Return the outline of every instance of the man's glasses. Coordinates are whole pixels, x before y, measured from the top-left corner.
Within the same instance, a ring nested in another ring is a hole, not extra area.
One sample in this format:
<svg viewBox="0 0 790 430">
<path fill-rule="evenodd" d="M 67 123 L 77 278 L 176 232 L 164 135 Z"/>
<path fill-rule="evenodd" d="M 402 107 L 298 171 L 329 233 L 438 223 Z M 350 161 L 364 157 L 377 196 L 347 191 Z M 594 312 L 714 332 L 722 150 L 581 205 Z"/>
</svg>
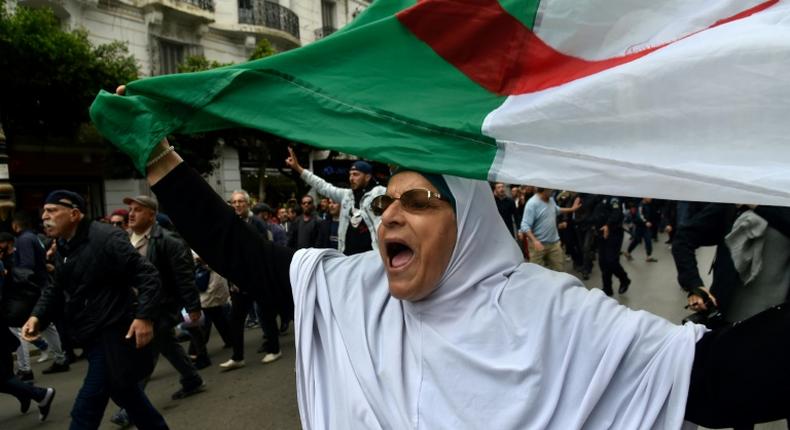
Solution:
<svg viewBox="0 0 790 430">
<path fill-rule="evenodd" d="M 306 206 L 313 205 L 313 202 L 311 201 L 303 201 L 302 200 L 301 205 Z"/>
<path fill-rule="evenodd" d="M 404 209 L 410 212 L 415 213 L 423 211 L 431 207 L 430 200 L 439 200 L 449 202 L 449 199 L 440 194 L 426 189 L 417 188 L 403 192 L 399 198 L 396 198 L 385 194 L 375 197 L 372 201 L 370 207 L 374 215 L 381 216 L 386 210 L 395 200 L 399 200 Z"/>
</svg>

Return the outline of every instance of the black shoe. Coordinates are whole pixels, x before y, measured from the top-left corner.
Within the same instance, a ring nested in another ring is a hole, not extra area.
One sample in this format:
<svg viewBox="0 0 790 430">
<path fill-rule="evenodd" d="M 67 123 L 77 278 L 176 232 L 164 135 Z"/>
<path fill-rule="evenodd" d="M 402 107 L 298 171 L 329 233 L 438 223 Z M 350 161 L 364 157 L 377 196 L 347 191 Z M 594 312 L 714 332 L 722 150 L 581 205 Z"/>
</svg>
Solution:
<svg viewBox="0 0 790 430">
<path fill-rule="evenodd" d="M 30 397 L 26 397 L 22 399 L 19 399 L 20 405 L 20 411 L 23 415 L 27 413 L 29 409 L 31 404 L 31 400 Z"/>
<path fill-rule="evenodd" d="M 232 345 L 230 344 L 223 344 L 222 349 L 231 349 L 232 347 Z"/>
<path fill-rule="evenodd" d="M 32 383 L 34 380 L 34 375 L 32 370 L 25 371 L 17 370 L 16 375 L 22 382 Z"/>
<path fill-rule="evenodd" d="M 191 387 L 183 387 L 176 392 L 172 394 L 171 398 L 174 400 L 184 399 L 185 398 L 199 393 L 205 390 L 206 384 L 202 381 L 198 385 Z"/>
<path fill-rule="evenodd" d="M 289 328 L 289 322 L 287 321 L 285 321 L 281 323 L 279 330 L 281 335 L 286 334 Z"/>
<path fill-rule="evenodd" d="M 208 357 L 202 356 L 203 357 L 199 357 L 193 361 L 195 368 L 199 370 L 202 369 L 209 367 L 212 363 Z"/>
<path fill-rule="evenodd" d="M 49 374 L 60 373 L 65 372 L 70 370 L 70 366 L 68 364 L 64 363 L 58 363 L 56 360 L 51 366 L 41 372 L 44 374 Z"/>
<path fill-rule="evenodd" d="M 626 279 L 626 280 L 621 282 L 618 290 L 618 294 L 622 294 L 626 293 L 631 283 L 630 279 Z"/>
<path fill-rule="evenodd" d="M 613 290 L 610 288 L 603 288 L 603 292 L 608 296 L 612 296 L 613 294 Z"/>
<path fill-rule="evenodd" d="M 588 272 L 582 272 L 582 279 L 585 280 L 589 280 L 590 278 L 590 273 Z"/>
<path fill-rule="evenodd" d="M 56 393 L 55 389 L 50 387 L 51 388 L 47 388 L 47 392 L 43 400 L 38 403 L 39 415 L 39 421 L 44 422 L 49 414 L 52 403 Z"/>
</svg>

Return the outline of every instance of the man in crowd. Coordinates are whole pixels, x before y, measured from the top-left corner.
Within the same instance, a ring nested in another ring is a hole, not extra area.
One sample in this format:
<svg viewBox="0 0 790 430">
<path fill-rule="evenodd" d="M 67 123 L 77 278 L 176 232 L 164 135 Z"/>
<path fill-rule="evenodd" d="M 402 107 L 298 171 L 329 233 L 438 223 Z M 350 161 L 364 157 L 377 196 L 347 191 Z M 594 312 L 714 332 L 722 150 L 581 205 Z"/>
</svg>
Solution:
<svg viewBox="0 0 790 430">
<path fill-rule="evenodd" d="M 790 224 L 790 208 L 765 206 L 741 206 L 711 203 L 705 206 L 678 228 L 672 247 L 672 252 L 678 273 L 678 282 L 683 289 L 689 292 L 688 305 L 694 311 L 707 311 L 711 301 L 719 308 L 724 321 L 734 323 L 750 317 L 770 307 L 786 302 L 790 296 Z M 706 287 L 699 274 L 696 250 L 699 246 L 716 246 L 716 254 L 711 270 L 713 275 L 710 289 Z"/>
<path fill-rule="evenodd" d="M 263 335 L 263 342 L 258 351 L 265 354 L 261 361 L 266 364 L 276 361 L 282 356 L 279 343 L 279 337 L 276 319 L 276 313 L 273 307 L 248 292 L 240 291 L 236 286 L 230 286 L 231 300 L 230 334 L 233 351 L 230 359 L 220 364 L 220 368 L 224 370 L 231 370 L 240 368 L 245 366 L 244 354 L 244 336 L 245 322 L 249 314 L 253 321 L 259 320 Z M 237 215 L 265 240 L 271 240 L 275 237 L 266 223 L 250 211 L 250 204 L 249 194 L 242 190 L 232 192 L 231 203 Z M 282 328 L 287 330 L 288 322 L 292 319 L 290 315 L 281 315 L 282 323 Z"/>
<path fill-rule="evenodd" d="M 290 157 L 286 160 L 286 164 L 296 172 L 303 180 L 320 194 L 340 203 L 340 217 L 338 225 L 338 250 L 347 255 L 351 255 L 368 251 L 377 247 L 376 229 L 381 220 L 371 212 L 370 203 L 376 197 L 385 193 L 386 189 L 375 182 L 372 175 L 373 171 L 371 164 L 365 161 L 359 160 L 354 162 L 349 171 L 349 177 L 350 189 L 336 187 L 301 166 L 293 150 L 289 148 Z M 305 246 L 293 247 L 297 249 Z M 303 197 L 303 209 L 305 209 Z"/>
<path fill-rule="evenodd" d="M 272 239 L 267 225 L 253 214 L 250 209 L 250 196 L 245 190 L 234 190 L 231 195 L 231 205 L 238 216 L 244 220 L 249 224 L 263 237 L 269 240 Z"/>
<path fill-rule="evenodd" d="M 515 201 L 506 195 L 506 191 L 505 184 L 500 182 L 495 183 L 493 191 L 498 211 L 506 226 L 511 235 L 514 236 L 516 217 L 517 219 Z"/>
<path fill-rule="evenodd" d="M 299 249 L 315 247 L 317 243 L 319 229 L 321 221 L 314 213 L 314 202 L 312 196 L 308 195 L 304 195 L 301 200 L 302 215 L 298 217 L 292 224 L 292 228 L 289 234 L 288 246 L 294 249 Z"/>
<path fill-rule="evenodd" d="M 635 214 L 633 218 L 634 228 L 634 232 L 627 250 L 624 255 L 630 262 L 633 258 L 631 254 L 638 245 L 644 240 L 646 256 L 646 262 L 658 262 L 652 255 L 652 248 L 654 220 L 655 216 L 651 198 L 643 198 L 639 203 Z"/>
<path fill-rule="evenodd" d="M 612 275 L 616 276 L 620 282 L 618 293 L 623 294 L 627 291 L 631 282 L 620 262 L 620 254 L 624 238 L 623 222 L 624 218 L 621 199 L 611 196 L 602 196 L 592 215 L 596 227 L 600 233 L 601 237 L 599 244 L 599 264 L 602 274 L 602 284 L 604 293 L 609 296 L 613 295 L 612 282 Z"/>
<path fill-rule="evenodd" d="M 199 296 L 194 279 L 194 267 L 191 252 L 180 238 L 156 223 L 158 208 L 156 200 L 148 196 L 140 196 L 123 198 L 123 203 L 129 205 L 130 242 L 139 253 L 157 268 L 161 282 L 161 311 L 155 325 L 155 334 L 153 344 L 156 353 L 163 355 L 180 374 L 181 388 L 172 395 L 173 400 L 180 399 L 197 393 L 203 390 L 205 385 L 196 368 L 180 344 L 176 340 L 174 329 L 182 321 L 181 308 L 187 309 L 190 319 L 200 319 L 200 305 Z M 113 415 L 113 422 L 123 425 L 126 421 L 126 414 L 122 411 Z"/>
<path fill-rule="evenodd" d="M 138 384 L 139 380 L 153 370 L 154 360 L 149 344 L 153 336 L 153 323 L 158 317 L 161 291 L 159 277 L 155 267 L 144 259 L 131 245 L 125 232 L 107 224 L 89 221 L 84 217 L 85 201 L 79 194 L 65 190 L 51 192 L 46 198 L 42 218 L 48 234 L 58 239 L 55 282 L 47 286 L 22 331 L 25 340 L 32 341 L 38 338 L 40 328 L 45 327 L 61 312 L 72 329 L 71 335 L 85 350 L 88 363 L 87 374 L 71 411 L 73 429 L 98 429 L 109 398 L 127 410 L 132 421 L 138 428 L 155 429 L 168 429 L 163 417 L 151 404 Z"/>
<path fill-rule="evenodd" d="M 536 188 L 536 194 L 527 202 L 520 230 L 528 239 L 530 262 L 557 271 L 562 271 L 564 267 L 564 256 L 557 226 L 557 216 L 562 213 L 572 213 L 580 207 L 579 201 L 575 201 L 570 208 L 559 208 L 551 196 L 552 189 Z"/>
<path fill-rule="evenodd" d="M 336 249 L 338 248 L 338 235 L 340 215 L 340 206 L 336 201 L 329 199 L 327 206 L 327 218 L 322 224 L 319 232 L 318 247 Z"/>
<path fill-rule="evenodd" d="M 283 246 L 287 246 L 288 235 L 278 219 L 274 215 L 274 211 L 267 203 L 258 203 L 252 210 L 253 214 L 259 218 L 267 227 L 272 236 L 271 239 L 273 243 Z"/>
<path fill-rule="evenodd" d="M 288 213 L 288 209 L 284 207 L 277 208 L 276 216 L 278 221 L 280 225 L 286 233 L 288 235 L 290 235 L 290 231 L 292 226 L 292 223 L 289 217 Z M 287 241 L 286 244 L 287 246 Z"/>
<path fill-rule="evenodd" d="M 323 220 L 327 220 L 330 216 L 328 212 L 329 201 L 330 199 L 325 197 L 320 199 L 319 204 L 317 210 L 317 215 L 319 219 Z"/>
<path fill-rule="evenodd" d="M 581 249 L 578 242 L 575 231 L 575 222 L 573 216 L 575 212 L 566 212 L 559 215 L 557 223 L 561 243 L 565 250 L 566 255 L 571 257 L 573 264 L 574 270 L 580 271 L 583 261 Z M 574 192 L 565 190 L 559 193 L 556 198 L 557 205 L 561 208 L 566 208 L 570 207 L 577 202 L 578 194 Z M 580 198 L 577 204 L 581 204 Z"/>
<path fill-rule="evenodd" d="M 124 230 L 128 230 L 128 211 L 124 209 L 118 209 L 113 211 L 109 219 L 109 223 L 115 226 Z"/>
<path fill-rule="evenodd" d="M 592 269 L 596 250 L 595 244 L 596 244 L 597 231 L 593 214 L 594 214 L 602 198 L 598 195 L 582 193 L 578 195 L 581 205 L 579 209 L 573 214 L 575 235 L 576 234 L 581 257 L 581 264 L 578 269 L 582 275 L 582 279 L 589 280 Z"/>
<path fill-rule="evenodd" d="M 517 229 L 519 227 L 523 218 L 524 208 L 526 201 L 524 193 L 522 191 L 522 186 L 515 185 L 511 187 L 511 196 L 514 202 L 515 210 L 514 217 L 515 215 L 515 225 Z"/>
<path fill-rule="evenodd" d="M 38 404 L 39 414 L 39 420 L 43 422 L 48 416 L 56 391 L 51 387 L 46 388 L 36 386 L 31 382 L 23 382 L 13 371 L 13 359 L 12 352 L 18 348 L 20 341 L 5 327 L 22 325 L 27 317 L 25 313 L 29 314 L 30 306 L 35 304 L 33 297 L 21 293 L 21 287 L 14 282 L 16 277 L 12 275 L 13 267 L 13 246 L 14 238 L 10 233 L 0 232 L 0 309 L 4 309 L 0 314 L 0 393 L 6 393 L 15 397 L 19 402 L 20 406 L 19 410 L 23 414 L 27 413 L 34 399 Z M 9 312 L 13 308 L 22 312 Z M 20 316 L 20 320 L 15 319 Z"/>
<path fill-rule="evenodd" d="M 49 283 L 49 276 L 46 269 L 46 250 L 36 234 L 32 231 L 33 226 L 31 218 L 23 212 L 16 212 L 12 219 L 12 229 L 17 236 L 13 246 L 13 263 L 16 268 L 31 270 L 32 274 L 30 281 L 43 290 Z M 50 324 L 40 332 L 47 345 L 46 354 L 52 354 L 54 358 L 53 364 L 41 372 L 45 374 L 69 371 L 69 364 L 66 359 L 61 343 L 60 336 L 54 324 Z M 20 363 L 19 369 L 26 369 L 32 373 L 29 366 L 29 351 L 26 343 L 22 342 L 17 352 L 17 359 Z M 21 331 L 17 329 L 17 334 L 21 335 Z"/>
</svg>

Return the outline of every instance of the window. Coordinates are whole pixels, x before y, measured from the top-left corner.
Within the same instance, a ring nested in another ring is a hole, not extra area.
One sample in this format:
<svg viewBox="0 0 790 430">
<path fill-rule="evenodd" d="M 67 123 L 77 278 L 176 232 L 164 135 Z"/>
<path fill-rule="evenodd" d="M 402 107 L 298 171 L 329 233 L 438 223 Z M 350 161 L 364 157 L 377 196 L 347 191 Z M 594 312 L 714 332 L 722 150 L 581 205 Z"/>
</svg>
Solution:
<svg viewBox="0 0 790 430">
<path fill-rule="evenodd" d="M 335 29 L 335 2 L 327 0 L 322 0 L 321 4 L 322 12 L 322 27 L 326 29 Z"/>
<path fill-rule="evenodd" d="M 161 75 L 177 73 L 178 71 L 178 66 L 184 61 L 185 51 L 185 45 L 176 43 L 160 39 L 159 44 L 159 57 L 160 62 L 159 73 Z"/>
</svg>

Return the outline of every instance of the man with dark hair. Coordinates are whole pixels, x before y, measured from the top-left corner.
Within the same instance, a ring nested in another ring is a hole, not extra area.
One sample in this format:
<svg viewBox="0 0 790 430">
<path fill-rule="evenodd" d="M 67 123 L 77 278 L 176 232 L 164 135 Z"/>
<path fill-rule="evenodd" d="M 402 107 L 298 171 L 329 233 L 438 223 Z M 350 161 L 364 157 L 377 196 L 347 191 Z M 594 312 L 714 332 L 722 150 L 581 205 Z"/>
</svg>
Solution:
<svg viewBox="0 0 790 430">
<path fill-rule="evenodd" d="M 624 238 L 623 223 L 624 218 L 621 200 L 613 196 L 601 196 L 599 203 L 595 207 L 595 211 L 592 216 L 596 227 L 600 233 L 601 237 L 599 244 L 599 264 L 602 274 L 602 288 L 605 294 L 609 296 L 613 295 L 612 276 L 617 277 L 620 283 L 618 293 L 623 294 L 627 291 L 631 282 L 620 262 L 620 254 Z"/>
<path fill-rule="evenodd" d="M 282 246 L 287 246 L 288 236 L 284 228 L 280 224 L 276 216 L 274 216 L 274 211 L 270 206 L 265 203 L 260 203 L 253 207 L 252 212 L 260 220 L 266 225 L 271 235 L 271 240 L 275 243 Z"/>
<path fill-rule="evenodd" d="M 32 230 L 33 226 L 31 218 L 23 212 L 16 212 L 12 219 L 12 229 L 17 236 L 14 246 L 13 263 L 15 268 L 30 270 L 32 274 L 29 280 L 43 290 L 50 283 L 46 268 L 46 250 L 36 234 Z M 53 364 L 41 373 L 47 374 L 69 371 L 69 364 L 66 359 L 61 343 L 60 335 L 54 324 L 50 324 L 40 332 L 47 344 L 46 355 L 52 354 L 54 358 Z M 17 351 L 17 358 L 21 363 L 20 368 L 28 368 L 29 352 L 27 343 L 22 342 Z M 21 335 L 20 329 L 15 328 L 17 334 Z"/>
<path fill-rule="evenodd" d="M 98 428 L 110 397 L 128 411 L 132 421 L 138 428 L 155 429 L 168 429 L 163 418 L 151 404 L 138 384 L 139 380 L 153 369 L 153 356 L 149 344 L 153 336 L 153 321 L 158 318 L 160 299 L 160 281 L 155 267 L 145 260 L 131 245 L 125 232 L 109 225 L 90 221 L 84 215 L 86 201 L 79 195 L 66 189 L 50 193 L 45 201 L 42 219 L 49 235 L 58 238 L 55 281 L 46 287 L 39 301 L 22 330 L 25 340 L 32 341 L 39 337 L 39 328 L 45 326 L 61 313 L 71 327 L 73 339 L 85 349 L 88 362 L 87 376 L 74 402 L 71 429 L 93 429 Z"/>
<path fill-rule="evenodd" d="M 562 271 L 564 267 L 564 258 L 557 226 L 557 216 L 561 214 L 569 214 L 576 211 L 580 206 L 580 201 L 574 200 L 573 206 L 566 208 L 560 208 L 552 197 L 553 189 L 537 188 L 535 193 L 527 203 L 519 234 L 525 235 L 528 239 L 530 262 L 557 271 Z"/>
<path fill-rule="evenodd" d="M 507 196 L 506 193 L 505 183 L 498 182 L 494 184 L 493 192 L 497 208 L 502 219 L 511 235 L 515 237 L 515 231 L 518 227 L 516 223 L 517 216 L 515 203 L 513 198 Z"/>
<path fill-rule="evenodd" d="M 302 215 L 293 222 L 291 231 L 289 233 L 289 239 L 288 246 L 294 249 L 299 249 L 315 247 L 317 244 L 319 230 L 321 222 L 314 214 L 315 205 L 312 196 L 308 195 L 304 195 L 301 200 Z"/>
<path fill-rule="evenodd" d="M 289 157 L 286 161 L 287 165 L 300 175 L 301 179 L 311 186 L 320 194 L 328 197 L 336 202 L 340 203 L 340 217 L 338 225 L 338 250 L 347 255 L 351 255 L 377 248 L 376 229 L 381 219 L 370 210 L 370 204 L 375 197 L 384 194 L 385 188 L 377 184 L 373 178 L 373 169 L 371 164 L 363 160 L 358 160 L 354 162 L 349 170 L 349 178 L 350 188 L 344 188 L 336 187 L 301 166 L 298 161 L 292 149 L 289 148 Z M 309 246 L 315 246 L 314 240 Z M 306 209 L 303 203 L 302 209 Z"/>
<path fill-rule="evenodd" d="M 183 307 L 188 313 L 190 320 L 199 320 L 201 312 L 199 296 L 194 277 L 194 264 L 190 249 L 174 234 L 156 223 L 158 208 L 156 200 L 148 196 L 140 196 L 123 198 L 123 203 L 129 205 L 129 222 L 131 243 L 138 252 L 157 268 L 161 281 L 161 313 L 156 325 L 156 334 L 153 344 L 156 350 L 164 356 L 180 374 L 182 388 L 172 395 L 172 399 L 180 399 L 201 391 L 205 384 L 181 345 L 175 340 L 174 327 L 183 320 L 180 312 Z"/>
<path fill-rule="evenodd" d="M 115 226 L 124 230 L 128 230 L 128 211 L 124 209 L 117 209 L 111 213 L 109 219 L 109 223 Z"/>
</svg>

